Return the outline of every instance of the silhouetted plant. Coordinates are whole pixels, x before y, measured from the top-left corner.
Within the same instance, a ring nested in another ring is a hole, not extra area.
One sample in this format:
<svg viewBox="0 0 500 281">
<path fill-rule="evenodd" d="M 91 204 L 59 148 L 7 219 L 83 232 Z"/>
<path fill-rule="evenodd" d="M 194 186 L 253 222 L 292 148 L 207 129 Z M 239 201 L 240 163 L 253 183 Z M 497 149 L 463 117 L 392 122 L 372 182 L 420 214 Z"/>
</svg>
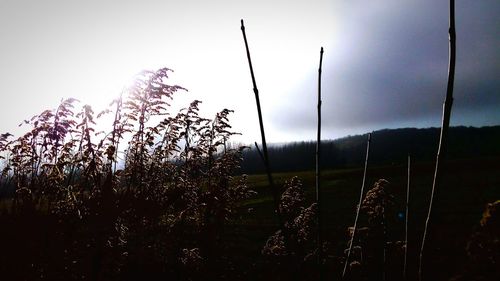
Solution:
<svg viewBox="0 0 500 281">
<path fill-rule="evenodd" d="M 272 192 L 275 210 L 279 223 L 283 228 L 283 223 L 279 209 L 279 197 L 280 197 L 278 189 L 274 185 L 268 153 L 267 145 L 261 110 L 259 92 L 257 86 L 252 63 L 250 53 L 246 36 L 245 28 L 243 19 L 241 19 L 241 29 L 245 45 L 246 51 L 252 82 L 254 95 L 255 95 L 256 105 L 258 113 L 259 123 L 261 135 L 262 143 L 262 156 L 269 184 Z"/>
<path fill-rule="evenodd" d="M 4 233 L 2 244 L 11 243 L 10 233 L 37 233 L 45 242 L 35 243 L 33 248 L 20 249 L 18 244 L 6 247 L 7 259 L 1 259 L 0 264 L 18 263 L 23 270 L 5 270 L 7 276 L 20 279 L 75 279 L 88 278 L 93 280 L 136 279 L 133 274 L 190 278 L 213 272 L 217 274 L 216 268 L 223 270 L 219 240 L 226 222 L 232 219 L 241 202 L 255 193 L 246 185 L 246 177 L 233 178 L 234 172 L 238 169 L 244 147 L 228 148 L 225 143 L 234 135 L 229 124 L 231 110 L 225 109 L 218 113 L 213 120 L 198 116 L 200 101 L 195 101 L 175 115 L 168 115 L 167 106 L 174 93 L 185 88 L 167 84 L 169 69 L 165 68 L 156 71 L 143 71 L 125 96 L 121 96 L 111 103 L 109 108 L 96 115 L 90 105 L 84 105 L 78 113 L 74 111 L 75 99 L 63 100 L 55 110 L 47 110 L 23 123 L 31 127 L 29 132 L 14 140 L 9 133 L 0 135 L 0 154 L 6 159 L 0 183 L 12 182 L 16 190 L 10 214 L 1 218 L 3 224 L 14 218 L 17 222 Z M 96 132 L 97 118 L 114 112 L 111 132 Z M 129 139 L 123 162 L 118 159 L 120 142 Z M 36 265 L 31 268 L 21 260 L 26 254 L 33 257 L 29 262 Z M 154 264 L 156 272 L 147 273 L 146 259 L 149 265 Z M 36 217 L 41 218 L 40 224 L 28 224 Z M 50 255 L 51 261 L 37 262 Z"/>
<path fill-rule="evenodd" d="M 407 281 L 408 275 L 407 277 L 407 272 L 408 250 L 408 236 L 409 206 L 410 196 L 411 164 L 411 157 L 412 156 L 408 155 L 407 164 L 407 185 L 406 192 L 405 213 L 405 231 L 404 250 L 404 254 L 403 275 L 403 279 Z"/>
<path fill-rule="evenodd" d="M 323 275 L 322 270 L 323 258 L 322 251 L 323 247 L 322 226 L 321 208 L 322 206 L 321 201 L 320 176 L 320 172 L 321 140 L 321 106 L 322 102 L 321 97 L 321 77 L 322 69 L 323 51 L 323 47 L 321 47 L 320 54 L 320 59 L 318 71 L 318 89 L 317 112 L 318 119 L 317 122 L 317 129 L 316 152 L 316 191 L 317 215 L 318 237 L 317 236 L 318 244 L 318 265 L 320 266 L 320 270 L 321 278 Z"/>
<path fill-rule="evenodd" d="M 498 265 L 500 261 L 500 242 L 498 238 L 498 233 L 500 233 L 500 218 L 499 214 L 500 206 L 500 200 L 487 204 L 483 212 L 482 216 L 476 229 L 470 238 L 466 246 L 467 259 L 459 274 L 450 279 L 454 281 L 476 280 L 480 281 L 493 280 L 497 280 L 500 275 L 500 271 Z"/>
<path fill-rule="evenodd" d="M 302 270 L 305 264 L 317 261 L 314 257 L 317 255 L 315 236 L 317 229 L 317 204 L 314 203 L 306 207 L 304 188 L 298 177 L 294 177 L 284 183 L 284 191 L 282 194 L 279 207 L 284 223 L 284 228 L 280 229 L 270 236 L 262 250 L 262 254 L 271 258 L 273 263 L 278 262 L 282 267 L 290 269 L 283 275 L 294 279 L 299 278 L 307 272 Z"/>
<path fill-rule="evenodd" d="M 439 200 L 447 193 L 441 191 L 438 185 L 442 175 L 442 163 L 445 158 L 451 112 L 453 101 L 453 94 L 455 73 L 456 55 L 456 41 L 455 18 L 455 0 L 449 0 L 449 27 L 448 31 L 449 37 L 449 54 L 448 77 L 446 94 L 443 105 L 443 109 L 441 129 L 436 158 L 433 182 L 429 202 L 428 213 L 426 219 L 422 238 L 419 262 L 418 276 L 420 281 L 425 280 L 424 275 L 424 258 L 425 250 L 429 248 L 427 244 L 426 244 L 430 230 L 435 228 L 431 221 L 433 214 L 434 201 Z M 431 257 L 436 249 L 432 249 L 432 250 L 430 255 Z"/>
<path fill-rule="evenodd" d="M 375 235 L 375 241 L 379 242 L 382 246 L 382 263 L 381 261 L 382 280 L 386 280 L 386 272 L 387 268 L 386 264 L 387 256 L 387 245 L 388 241 L 387 236 L 387 210 L 394 205 L 394 197 L 388 189 L 390 185 L 388 181 L 384 179 L 379 179 L 367 193 L 363 201 L 362 210 L 367 213 L 370 230 L 370 234 Z M 379 253 L 371 253 L 376 255 Z M 373 247 L 376 249 L 380 247 Z"/>
<path fill-rule="evenodd" d="M 361 210 L 366 217 L 366 226 L 359 228 L 349 227 L 348 232 L 349 238 L 352 242 L 354 255 L 349 265 L 346 276 L 348 280 L 364 280 L 363 278 L 371 280 L 398 280 L 400 277 L 398 271 L 393 269 L 389 270 L 388 263 L 389 259 L 393 260 L 400 259 L 403 255 L 404 243 L 389 236 L 388 225 L 389 218 L 395 217 L 395 208 L 396 204 L 391 186 L 387 180 L 383 179 L 379 179 L 367 193 L 361 205 Z M 356 239 L 352 240 L 354 231 L 356 231 Z M 388 276 L 389 271 L 393 274 Z"/>
<path fill-rule="evenodd" d="M 359 201 L 356 207 L 356 211 L 352 234 L 350 237 L 350 240 L 348 244 L 347 255 L 344 264 L 342 275 L 342 280 L 346 275 L 347 269 L 351 262 L 350 257 L 354 241 L 357 231 L 357 226 L 361 207 L 363 200 L 364 194 L 364 190 L 366 179 L 366 175 L 368 164 L 371 138 L 371 134 L 368 134 L 367 144 L 366 149 L 364 169 L 362 183 L 360 193 Z"/>
</svg>

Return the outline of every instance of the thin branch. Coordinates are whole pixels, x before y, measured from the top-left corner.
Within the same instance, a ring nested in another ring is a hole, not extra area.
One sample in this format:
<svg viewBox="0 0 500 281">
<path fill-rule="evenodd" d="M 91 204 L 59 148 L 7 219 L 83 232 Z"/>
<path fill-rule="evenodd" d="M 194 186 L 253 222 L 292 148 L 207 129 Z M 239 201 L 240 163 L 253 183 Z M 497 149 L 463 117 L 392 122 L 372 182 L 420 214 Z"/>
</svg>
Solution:
<svg viewBox="0 0 500 281">
<path fill-rule="evenodd" d="M 384 188 L 383 192 L 382 201 L 382 218 L 383 238 L 383 254 L 382 275 L 382 281 L 386 281 L 387 261 L 387 229 L 386 212 L 385 214 L 386 206 L 386 191 Z"/>
<path fill-rule="evenodd" d="M 259 120 L 262 142 L 262 146 L 264 162 L 266 172 L 270 186 L 271 186 L 274 203 L 275 210 L 278 216 L 281 225 L 281 217 L 279 209 L 279 197 L 278 192 L 274 184 L 271 172 L 267 147 L 263 122 L 259 97 L 259 92 L 256 83 L 252 64 L 247 40 L 246 36 L 244 23 L 242 18 L 241 23 L 241 29 L 243 36 L 246 49 L 246 52 L 250 70 L 253 86 L 253 91 L 255 95 L 256 102 Z"/>
<path fill-rule="evenodd" d="M 322 65 L 323 55 L 324 51 L 322 46 L 321 48 L 320 53 L 320 58 L 318 72 L 318 91 L 317 112 L 318 116 L 317 125 L 317 131 L 316 154 L 316 194 L 317 212 L 318 242 L 318 264 L 321 268 L 323 256 L 322 246 L 323 248 L 322 229 L 321 211 L 320 180 L 320 159 L 321 137 L 321 106 L 322 102 L 321 97 L 321 83 Z"/>
<path fill-rule="evenodd" d="M 434 174 L 433 182 L 429 204 L 429 207 L 424 229 L 421 246 L 418 273 L 420 281 L 424 280 L 423 277 L 423 268 L 424 252 L 431 219 L 433 203 L 435 198 L 437 186 L 441 178 L 441 171 L 440 163 L 444 160 L 446 148 L 451 111 L 453 100 L 453 91 L 455 71 L 456 49 L 455 13 L 455 0 L 450 0 L 449 13 L 449 58 L 448 79 L 446 96 L 444 101 L 443 108 L 442 123 L 439 143 Z"/>
<path fill-rule="evenodd" d="M 264 164 L 265 162 L 264 157 L 259 147 L 257 142 L 254 142 L 254 144 L 258 153 L 260 157 L 263 162 Z"/>
<path fill-rule="evenodd" d="M 406 200 L 405 227 L 405 251 L 404 255 L 403 276 L 403 280 L 407 280 L 407 267 L 408 245 L 408 227 L 409 209 L 410 189 L 411 161 L 411 157 L 409 153 L 408 155 L 407 166 L 407 185 L 406 196 Z"/>
<path fill-rule="evenodd" d="M 356 212 L 355 220 L 351 237 L 349 244 L 348 253 L 344 266 L 343 272 L 342 275 L 342 279 L 344 278 L 347 270 L 347 266 L 348 266 L 351 253 L 354 239 L 357 227 L 357 224 L 359 216 L 361 206 L 363 199 L 366 176 L 367 168 L 368 164 L 370 147 L 371 137 L 371 132 L 368 136 L 367 146 L 366 153 L 364 168 L 362 184 L 360 194 L 359 201 Z"/>
</svg>

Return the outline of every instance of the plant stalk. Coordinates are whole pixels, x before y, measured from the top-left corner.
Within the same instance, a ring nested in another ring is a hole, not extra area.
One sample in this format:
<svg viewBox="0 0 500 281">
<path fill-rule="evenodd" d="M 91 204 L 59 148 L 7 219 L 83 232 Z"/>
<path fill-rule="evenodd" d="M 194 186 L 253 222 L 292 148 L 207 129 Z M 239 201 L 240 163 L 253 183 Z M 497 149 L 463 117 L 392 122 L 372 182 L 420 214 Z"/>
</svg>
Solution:
<svg viewBox="0 0 500 281">
<path fill-rule="evenodd" d="M 455 71 L 456 51 L 455 11 L 455 0 L 450 0 L 449 11 L 449 58 L 448 79 L 446 96 L 443 105 L 442 123 L 438 148 L 435 167 L 433 182 L 429 204 L 429 207 L 424 229 L 421 246 L 420 254 L 418 275 L 420 281 L 425 280 L 423 274 L 423 264 L 426 245 L 426 241 L 430 226 L 432 226 L 430 222 L 432 217 L 432 209 L 435 197 L 439 199 L 440 196 L 436 194 L 437 187 L 442 175 L 440 163 L 444 160 L 445 156 L 449 125 L 453 100 L 453 91 Z"/>
<path fill-rule="evenodd" d="M 259 96 L 259 92 L 257 87 L 251 59 L 250 53 L 246 36 L 244 23 L 242 18 L 241 23 L 241 30 L 243 35 L 246 51 L 248 61 L 253 85 L 253 91 L 255 95 L 257 109 L 258 113 L 260 129 L 262 141 L 262 149 L 265 167 L 268 180 L 271 187 L 275 207 L 275 211 L 278 217 L 281 226 L 282 225 L 280 212 L 279 207 L 279 201 L 278 192 L 274 184 L 271 172 L 267 147 L 264 128 Z"/>
<path fill-rule="evenodd" d="M 257 142 L 254 142 L 254 144 L 258 153 L 258 154 L 260 158 L 263 162 L 264 164 L 265 160 L 264 162 L 264 157 L 259 147 Z"/>
<path fill-rule="evenodd" d="M 408 246 L 408 227 L 409 209 L 410 189 L 410 187 L 411 157 L 412 156 L 408 155 L 407 166 L 408 166 L 407 173 L 407 182 L 406 199 L 406 203 L 405 224 L 405 251 L 404 255 L 403 274 L 403 279 L 407 281 L 407 266 Z"/>
<path fill-rule="evenodd" d="M 356 214 L 354 223 L 353 230 L 349 244 L 348 253 L 344 266 L 343 272 L 342 275 L 342 279 L 344 278 L 347 270 L 352 249 L 358 222 L 361 205 L 363 200 L 364 190 L 366 179 L 366 175 L 369 157 L 370 146 L 371 138 L 371 132 L 368 136 L 367 146 L 366 153 L 364 168 L 362 184 L 360 193 L 359 202 L 357 206 Z"/>
<path fill-rule="evenodd" d="M 316 192 L 317 214 L 317 223 L 318 231 L 317 235 L 318 258 L 318 265 L 320 268 L 320 280 L 322 276 L 322 271 L 323 247 L 322 226 L 321 211 L 320 178 L 320 165 L 321 131 L 321 107 L 322 103 L 321 96 L 321 83 L 322 65 L 323 55 L 324 51 L 322 46 L 320 52 L 320 58 L 318 72 L 318 97 L 317 104 L 317 131 L 316 154 Z"/>
</svg>

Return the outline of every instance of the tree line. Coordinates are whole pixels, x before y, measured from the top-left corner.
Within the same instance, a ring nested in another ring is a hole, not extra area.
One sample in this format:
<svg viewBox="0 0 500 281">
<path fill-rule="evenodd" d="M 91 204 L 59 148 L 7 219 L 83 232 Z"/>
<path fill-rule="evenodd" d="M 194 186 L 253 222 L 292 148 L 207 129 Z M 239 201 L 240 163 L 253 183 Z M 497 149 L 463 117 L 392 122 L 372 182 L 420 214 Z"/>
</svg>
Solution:
<svg viewBox="0 0 500 281">
<path fill-rule="evenodd" d="M 433 161 L 437 147 L 436 141 L 439 136 L 439 128 L 402 128 L 398 129 L 385 129 L 372 132 L 372 144 L 370 160 L 372 165 L 404 165 L 409 152 L 412 156 L 413 160 L 417 162 Z M 449 146 L 447 151 L 449 159 L 491 157 L 500 155 L 500 147 L 497 145 L 500 139 L 500 126 L 472 127 L 459 126 L 450 128 L 450 135 Z M 320 165 L 325 169 L 359 167 L 363 164 L 366 142 L 366 135 L 355 135 L 333 140 L 323 140 L 321 144 L 322 157 Z M 271 145 L 268 149 L 273 171 L 279 172 L 314 170 L 315 164 L 315 157 L 316 141 L 302 141 Z M 241 173 L 252 174 L 264 173 L 264 166 L 256 148 L 251 147 L 243 152 L 243 160 L 241 166 Z"/>
</svg>

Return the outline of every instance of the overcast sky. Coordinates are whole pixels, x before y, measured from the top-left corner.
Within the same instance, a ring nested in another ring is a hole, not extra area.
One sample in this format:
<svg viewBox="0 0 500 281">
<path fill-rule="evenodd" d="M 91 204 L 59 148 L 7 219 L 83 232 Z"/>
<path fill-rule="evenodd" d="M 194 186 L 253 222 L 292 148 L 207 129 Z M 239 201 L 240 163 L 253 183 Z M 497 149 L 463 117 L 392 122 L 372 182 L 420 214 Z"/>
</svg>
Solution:
<svg viewBox="0 0 500 281">
<path fill-rule="evenodd" d="M 316 105 L 317 73 L 320 46 L 325 48 L 323 70 L 323 137 L 333 138 L 385 128 L 439 126 L 446 85 L 448 57 L 448 1 L 425 0 L 413 1 L 389 0 L 248 1 L 226 0 L 199 1 L 141 0 L 100 1 L 52 0 L 0 0 L 0 132 L 17 131 L 19 122 L 46 109 L 56 107 L 61 98 L 75 97 L 99 110 L 114 98 L 136 73 L 144 69 L 173 68 L 172 82 L 187 88 L 189 92 L 179 94 L 176 100 L 180 107 L 195 99 L 203 100 L 202 111 L 209 116 L 224 108 L 234 109 L 233 122 L 234 130 L 244 133 L 240 140 L 250 142 L 260 139 L 256 109 L 239 20 L 244 18 L 262 105 L 268 141 L 314 140 L 316 127 Z M 456 0 L 457 54 L 455 98 L 451 121 L 453 125 L 500 125 L 500 2 L 496 0 Z"/>
</svg>

